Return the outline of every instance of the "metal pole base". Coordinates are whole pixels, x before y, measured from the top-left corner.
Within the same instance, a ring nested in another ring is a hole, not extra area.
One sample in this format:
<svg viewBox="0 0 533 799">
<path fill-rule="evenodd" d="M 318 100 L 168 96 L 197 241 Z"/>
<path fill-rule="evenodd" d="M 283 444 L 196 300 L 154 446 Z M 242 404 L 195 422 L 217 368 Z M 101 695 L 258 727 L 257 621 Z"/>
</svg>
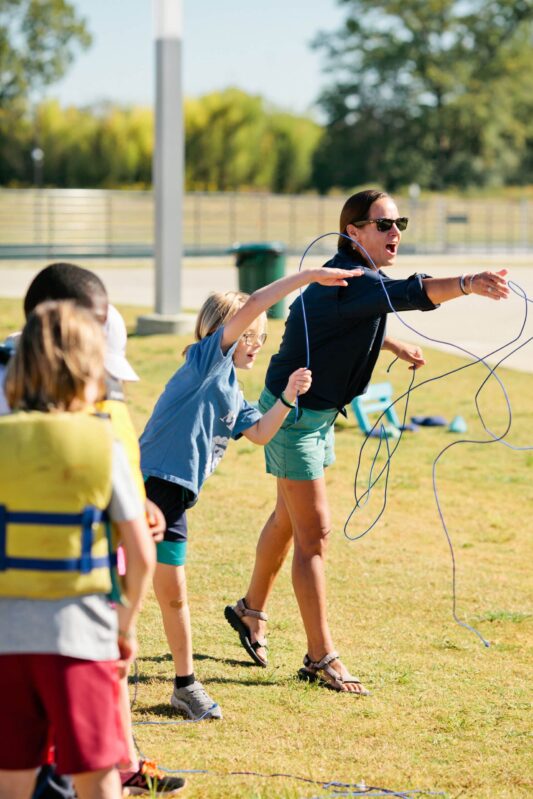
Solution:
<svg viewBox="0 0 533 799">
<path fill-rule="evenodd" d="M 183 334 L 191 332 L 194 329 L 196 321 L 196 316 L 192 314 L 169 314 L 165 315 L 155 313 L 138 317 L 137 321 L 136 334 L 142 336 L 146 335 L 167 334 Z"/>
</svg>

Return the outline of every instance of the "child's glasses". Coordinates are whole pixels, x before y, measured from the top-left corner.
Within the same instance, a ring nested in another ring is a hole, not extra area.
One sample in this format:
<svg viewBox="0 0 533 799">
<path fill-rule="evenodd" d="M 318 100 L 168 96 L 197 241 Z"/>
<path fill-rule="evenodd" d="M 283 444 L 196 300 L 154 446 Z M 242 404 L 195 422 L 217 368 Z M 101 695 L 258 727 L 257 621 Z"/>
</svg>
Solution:
<svg viewBox="0 0 533 799">
<path fill-rule="evenodd" d="M 267 334 L 265 333 L 258 335 L 254 333 L 244 333 L 241 337 L 241 341 L 247 346 L 252 346 L 257 343 L 261 346 L 263 346 L 267 338 Z"/>
</svg>

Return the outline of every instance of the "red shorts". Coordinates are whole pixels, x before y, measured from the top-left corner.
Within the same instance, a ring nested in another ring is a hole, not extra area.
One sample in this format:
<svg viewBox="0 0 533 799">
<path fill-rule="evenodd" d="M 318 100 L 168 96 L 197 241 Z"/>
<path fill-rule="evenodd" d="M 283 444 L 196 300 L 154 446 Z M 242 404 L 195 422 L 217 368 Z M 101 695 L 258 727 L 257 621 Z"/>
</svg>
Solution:
<svg viewBox="0 0 533 799">
<path fill-rule="evenodd" d="M 15 654 L 0 656 L 0 684 L 2 688 L 2 698 L 0 702 L 0 727 L 3 741 L 0 750 L 0 770 L 23 770 L 35 768 L 47 762 L 50 746 L 55 748 L 54 760 L 60 774 L 75 774 L 107 769 L 128 758 L 118 707 L 119 686 L 116 661 L 91 661 L 50 654 Z"/>
</svg>

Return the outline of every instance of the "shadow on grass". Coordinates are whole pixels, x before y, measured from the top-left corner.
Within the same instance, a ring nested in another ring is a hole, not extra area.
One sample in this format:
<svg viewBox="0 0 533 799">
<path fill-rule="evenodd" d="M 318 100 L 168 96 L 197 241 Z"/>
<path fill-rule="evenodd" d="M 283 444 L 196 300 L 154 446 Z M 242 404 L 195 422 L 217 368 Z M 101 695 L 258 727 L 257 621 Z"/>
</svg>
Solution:
<svg viewBox="0 0 533 799">
<path fill-rule="evenodd" d="M 141 711 L 138 707 L 136 710 L 137 715 L 135 720 L 136 722 L 151 721 L 151 719 L 145 719 L 144 716 L 149 714 L 152 715 L 156 715 L 162 717 L 166 720 L 179 722 L 185 720 L 185 717 L 177 713 L 175 709 L 169 704 L 155 704 L 151 705 L 143 706 Z"/>
<path fill-rule="evenodd" d="M 168 682 L 173 680 L 173 673 L 169 672 L 169 675 L 159 675 L 145 674 L 139 673 L 136 675 L 130 675 L 129 681 L 131 685 L 137 683 L 142 684 L 153 683 L 162 682 L 160 683 Z"/>
<path fill-rule="evenodd" d="M 210 685 L 214 684 L 219 685 L 237 685 L 254 687 L 261 686 L 272 686 L 278 687 L 282 684 L 283 680 L 264 679 L 259 678 L 257 679 L 244 679 L 220 677 L 212 677 L 201 680 L 204 685 Z"/>
<path fill-rule="evenodd" d="M 243 667 L 249 667 L 258 668 L 258 666 L 250 661 L 249 660 L 245 661 L 239 660 L 232 658 L 217 657 L 209 654 L 198 653 L 193 655 L 193 660 L 202 661 L 207 660 L 219 663 L 236 666 Z"/>
<path fill-rule="evenodd" d="M 212 655 L 200 653 L 196 653 L 192 656 L 194 661 L 203 661 L 207 660 L 232 666 L 243 667 L 251 667 L 258 668 L 255 664 L 250 661 L 244 661 L 231 658 L 217 657 Z M 137 659 L 139 664 L 152 662 L 153 663 L 163 663 L 172 661 L 171 655 L 167 653 L 167 654 L 159 656 L 144 656 Z M 151 677 L 146 679 L 152 679 Z"/>
<path fill-rule="evenodd" d="M 137 658 L 139 663 L 144 662 L 164 663 L 164 662 L 173 660 L 169 652 L 164 655 L 152 656 L 145 656 Z"/>
</svg>

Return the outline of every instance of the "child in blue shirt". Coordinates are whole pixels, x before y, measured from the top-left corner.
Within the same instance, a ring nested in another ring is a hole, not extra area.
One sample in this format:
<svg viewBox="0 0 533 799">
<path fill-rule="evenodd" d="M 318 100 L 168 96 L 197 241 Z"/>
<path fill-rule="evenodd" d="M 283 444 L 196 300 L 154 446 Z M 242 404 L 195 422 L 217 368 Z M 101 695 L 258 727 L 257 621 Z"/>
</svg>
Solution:
<svg viewBox="0 0 533 799">
<path fill-rule="evenodd" d="M 239 387 L 236 368 L 251 369 L 265 340 L 266 310 L 294 290 L 313 282 L 328 286 L 347 286 L 348 280 L 363 273 L 358 269 L 349 270 L 321 268 L 303 271 L 277 281 L 248 296 L 240 293 L 213 294 L 207 299 L 198 316 L 195 333 L 196 342 L 186 349 L 186 362 L 171 378 L 158 401 L 141 437 L 141 467 L 146 479 L 146 494 L 164 513 L 167 526 L 163 542 L 157 544 L 157 565 L 153 586 L 161 609 L 165 631 L 174 662 L 176 677 L 171 703 L 175 709 L 193 719 L 222 717 L 220 707 L 212 701 L 193 673 L 192 640 L 184 566 L 186 557 L 187 527 L 186 510 L 194 505 L 203 484 L 223 457 L 230 439 L 243 435 L 253 442 L 264 445 L 275 435 L 295 402 L 297 396 L 306 392 L 311 384 L 311 374 L 305 367 L 294 370 L 275 404 L 263 415 L 245 400 Z"/>
</svg>

